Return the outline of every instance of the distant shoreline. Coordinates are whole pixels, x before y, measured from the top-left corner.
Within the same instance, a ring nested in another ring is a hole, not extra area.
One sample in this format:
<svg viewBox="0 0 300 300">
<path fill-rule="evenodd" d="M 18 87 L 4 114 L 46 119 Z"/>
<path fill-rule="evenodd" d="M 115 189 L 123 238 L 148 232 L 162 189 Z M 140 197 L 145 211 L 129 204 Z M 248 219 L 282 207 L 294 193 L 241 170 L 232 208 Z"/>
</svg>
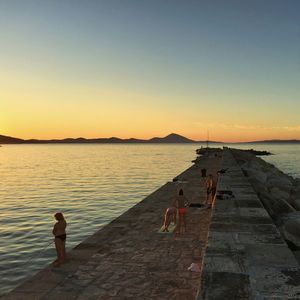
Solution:
<svg viewBox="0 0 300 300">
<path fill-rule="evenodd" d="M 0 144 L 171 144 L 196 144 L 200 143 L 219 144 L 283 144 L 300 144 L 300 140 L 295 139 L 291 140 L 268 140 L 245 142 L 232 142 L 210 141 L 196 141 L 174 133 L 173 133 L 161 138 L 159 137 L 154 137 L 148 140 L 142 139 L 131 138 L 127 139 L 122 139 L 117 137 L 105 138 L 99 138 L 87 139 L 82 137 L 78 138 L 53 139 L 49 140 L 29 139 L 27 140 L 8 136 L 0 135 Z"/>
</svg>

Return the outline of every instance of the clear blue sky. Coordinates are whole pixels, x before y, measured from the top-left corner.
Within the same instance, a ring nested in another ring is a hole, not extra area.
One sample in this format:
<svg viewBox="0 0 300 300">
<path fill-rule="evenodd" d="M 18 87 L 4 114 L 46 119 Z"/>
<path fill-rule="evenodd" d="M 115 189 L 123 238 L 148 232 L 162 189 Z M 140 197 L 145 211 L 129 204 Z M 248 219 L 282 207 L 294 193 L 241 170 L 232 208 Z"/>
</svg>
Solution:
<svg viewBox="0 0 300 300">
<path fill-rule="evenodd" d="M 300 138 L 300 91 L 300 1 L 294 0 L 232 1 L 228 0 L 186 1 L 125 0 L 115 1 L 0 1 L 0 36 L 1 40 L 0 73 L 0 98 L 1 104 L 0 133 L 25 137 L 99 136 L 142 137 L 167 134 L 174 131 L 191 137 L 200 139 L 206 136 L 207 128 L 217 140 L 246 140 L 265 138 Z"/>
</svg>

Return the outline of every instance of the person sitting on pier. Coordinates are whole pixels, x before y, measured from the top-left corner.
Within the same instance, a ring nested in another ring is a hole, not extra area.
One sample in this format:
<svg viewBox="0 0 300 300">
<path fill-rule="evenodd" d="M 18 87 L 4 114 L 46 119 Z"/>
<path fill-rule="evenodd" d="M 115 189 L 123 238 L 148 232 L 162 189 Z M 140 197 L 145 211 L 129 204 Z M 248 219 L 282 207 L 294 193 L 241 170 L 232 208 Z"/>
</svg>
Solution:
<svg viewBox="0 0 300 300">
<path fill-rule="evenodd" d="M 216 181 L 212 174 L 209 174 L 208 179 L 206 181 L 207 196 L 206 200 L 206 204 L 208 208 L 212 208 L 211 207 L 216 191 Z M 210 199 L 210 204 L 209 202 Z"/>
<path fill-rule="evenodd" d="M 168 208 L 167 207 L 164 218 L 164 223 L 163 227 L 162 232 L 169 232 L 168 228 L 171 222 L 174 222 L 172 223 L 176 224 L 177 212 L 177 208 L 173 206 Z"/>
<path fill-rule="evenodd" d="M 60 211 L 54 215 L 54 216 L 57 221 L 54 226 L 52 231 L 55 238 L 54 240 L 57 254 L 57 260 L 54 261 L 54 266 L 58 266 L 63 263 L 64 263 L 66 255 L 65 253 L 66 229 L 67 224 L 63 215 Z"/>
<path fill-rule="evenodd" d="M 179 221 L 176 227 L 175 232 L 178 233 L 185 233 L 186 231 L 186 218 L 187 208 L 189 204 L 189 203 L 186 197 L 185 197 L 182 189 L 180 189 L 178 195 L 175 199 L 173 203 L 173 207 L 174 206 L 178 209 L 179 217 Z"/>
</svg>

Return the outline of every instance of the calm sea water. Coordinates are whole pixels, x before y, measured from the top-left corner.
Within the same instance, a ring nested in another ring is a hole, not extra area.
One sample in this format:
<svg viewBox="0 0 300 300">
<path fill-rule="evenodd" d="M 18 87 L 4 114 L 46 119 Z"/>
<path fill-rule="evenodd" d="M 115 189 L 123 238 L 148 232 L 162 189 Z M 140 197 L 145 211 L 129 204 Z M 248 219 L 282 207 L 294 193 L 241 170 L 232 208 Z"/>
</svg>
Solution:
<svg viewBox="0 0 300 300">
<path fill-rule="evenodd" d="M 27 277 L 45 266 L 55 258 L 55 252 L 52 243 L 52 227 L 54 223 L 53 214 L 58 211 L 62 211 L 65 215 L 68 223 L 68 249 L 72 248 L 107 223 L 122 213 L 149 194 L 190 166 L 192 161 L 196 156 L 194 151 L 202 145 L 147 145 L 109 144 L 101 145 L 3 145 L 0 149 L 0 259 L 0 295 L 6 293 L 20 283 Z M 274 164 L 286 173 L 300 178 L 300 145 L 265 145 L 233 145 L 237 148 L 251 148 L 268 150 L 277 155 L 264 158 L 269 162 Z"/>
</svg>

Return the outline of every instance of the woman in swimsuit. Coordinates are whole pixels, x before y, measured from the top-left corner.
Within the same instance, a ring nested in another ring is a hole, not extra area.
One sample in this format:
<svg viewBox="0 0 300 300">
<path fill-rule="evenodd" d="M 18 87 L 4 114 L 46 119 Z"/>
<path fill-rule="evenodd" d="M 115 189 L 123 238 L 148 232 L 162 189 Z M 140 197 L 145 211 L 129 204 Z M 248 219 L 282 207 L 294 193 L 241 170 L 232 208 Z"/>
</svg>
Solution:
<svg viewBox="0 0 300 300">
<path fill-rule="evenodd" d="M 186 197 L 184 196 L 183 191 L 181 188 L 178 195 L 174 201 L 173 206 L 174 206 L 178 209 L 179 217 L 179 221 L 175 231 L 178 233 L 185 233 L 186 231 L 186 218 L 187 208 L 189 204 L 189 203 Z"/>
<path fill-rule="evenodd" d="M 54 240 L 57 254 L 57 260 L 55 260 L 54 265 L 54 266 L 58 266 L 64 262 L 66 254 L 65 253 L 66 230 L 66 228 L 67 224 L 62 213 L 58 212 L 54 216 L 57 221 L 54 226 L 53 229 L 53 235 L 56 236 Z"/>
</svg>

